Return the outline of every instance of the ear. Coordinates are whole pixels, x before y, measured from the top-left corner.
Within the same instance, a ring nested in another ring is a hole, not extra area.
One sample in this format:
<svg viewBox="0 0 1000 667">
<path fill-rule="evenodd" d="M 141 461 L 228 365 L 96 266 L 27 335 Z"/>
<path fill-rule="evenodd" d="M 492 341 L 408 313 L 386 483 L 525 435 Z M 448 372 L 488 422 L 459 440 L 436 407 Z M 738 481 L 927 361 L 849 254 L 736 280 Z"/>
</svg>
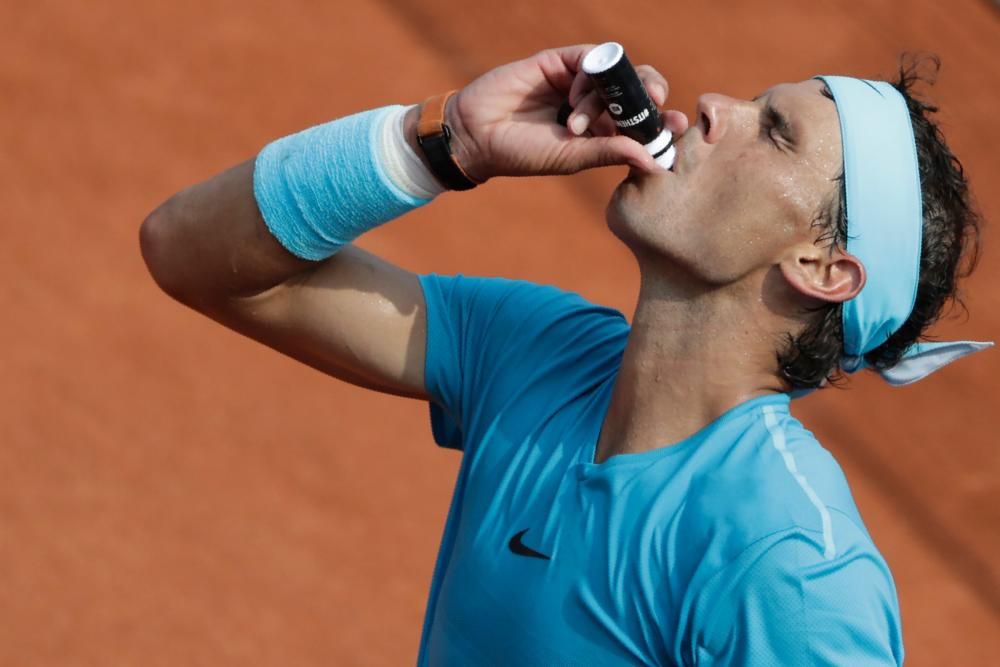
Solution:
<svg viewBox="0 0 1000 667">
<path fill-rule="evenodd" d="M 803 243 L 792 246 L 778 264 L 786 282 L 802 295 L 826 302 L 840 303 L 854 298 L 863 289 L 866 279 L 865 269 L 860 260 L 838 248 L 826 249 L 817 247 L 810 243 Z"/>
</svg>

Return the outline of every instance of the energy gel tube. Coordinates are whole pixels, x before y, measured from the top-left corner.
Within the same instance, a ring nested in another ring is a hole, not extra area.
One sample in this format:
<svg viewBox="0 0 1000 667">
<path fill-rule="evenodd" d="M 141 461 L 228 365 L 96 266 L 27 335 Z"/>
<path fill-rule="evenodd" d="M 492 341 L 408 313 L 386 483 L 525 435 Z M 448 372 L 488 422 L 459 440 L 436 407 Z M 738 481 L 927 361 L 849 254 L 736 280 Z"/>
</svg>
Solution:
<svg viewBox="0 0 1000 667">
<path fill-rule="evenodd" d="M 590 77 L 620 133 L 641 143 L 661 167 L 669 170 L 673 165 L 677 150 L 673 146 L 672 133 L 663 127 L 663 121 L 656 106 L 650 98 L 637 73 L 627 57 L 621 44 L 614 42 L 607 42 L 594 48 L 583 58 L 582 69 Z"/>
</svg>

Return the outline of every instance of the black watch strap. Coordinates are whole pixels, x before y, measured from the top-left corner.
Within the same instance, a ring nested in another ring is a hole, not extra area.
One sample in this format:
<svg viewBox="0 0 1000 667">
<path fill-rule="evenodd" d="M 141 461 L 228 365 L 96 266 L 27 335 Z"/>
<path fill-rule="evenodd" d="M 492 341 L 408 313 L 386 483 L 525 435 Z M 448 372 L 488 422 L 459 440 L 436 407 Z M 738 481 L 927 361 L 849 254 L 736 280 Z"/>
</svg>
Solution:
<svg viewBox="0 0 1000 667">
<path fill-rule="evenodd" d="M 417 139 L 435 177 L 446 187 L 452 190 L 469 190 L 479 184 L 465 172 L 454 157 L 451 148 L 451 130 L 444 120 L 445 108 L 449 98 L 457 91 L 450 92 L 429 98 L 423 105 L 417 127 Z"/>
</svg>

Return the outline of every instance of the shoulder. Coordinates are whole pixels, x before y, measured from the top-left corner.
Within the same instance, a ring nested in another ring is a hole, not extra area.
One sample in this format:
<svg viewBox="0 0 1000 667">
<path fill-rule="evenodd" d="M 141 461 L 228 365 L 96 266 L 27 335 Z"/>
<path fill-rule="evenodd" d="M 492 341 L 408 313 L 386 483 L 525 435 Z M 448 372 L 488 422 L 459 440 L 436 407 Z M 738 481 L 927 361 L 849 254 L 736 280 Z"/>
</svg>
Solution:
<svg viewBox="0 0 1000 667">
<path fill-rule="evenodd" d="M 701 531 L 697 560 L 692 561 L 688 602 L 687 651 L 699 657 L 699 664 L 898 664 L 902 655 L 897 597 L 890 570 L 861 521 L 843 473 L 833 456 L 785 409 L 762 409 L 746 421 L 713 466 L 695 475 L 685 512 L 691 531 Z"/>
<path fill-rule="evenodd" d="M 700 470 L 693 476 L 686 510 L 693 530 L 702 532 L 702 541 L 713 544 L 718 557 L 713 566 L 722 567 L 757 541 L 788 531 L 795 531 L 825 552 L 833 551 L 840 540 L 853 540 L 854 536 L 838 536 L 843 531 L 856 532 L 868 539 L 842 469 L 832 455 L 788 411 L 765 406 L 750 416 L 716 461 Z"/>
<path fill-rule="evenodd" d="M 498 362 L 521 367 L 539 360 L 549 366 L 556 364 L 564 365 L 586 361 L 595 351 L 620 352 L 629 331 L 628 323 L 619 311 L 587 301 L 581 295 L 552 286 L 501 278 L 430 275 L 420 277 L 425 296 L 428 325 L 428 352 L 446 354 L 456 351 L 468 361 L 476 361 L 478 366 L 493 367 Z"/>
<path fill-rule="evenodd" d="M 819 546 L 813 537 L 795 529 L 754 543 L 722 570 L 699 592 L 695 626 L 690 634 L 697 654 L 705 658 L 705 664 L 781 664 L 814 665 L 848 664 L 901 665 L 903 653 L 898 603 L 894 583 L 885 563 L 868 539 L 846 520 L 841 527 L 844 540 L 833 553 Z"/>
<path fill-rule="evenodd" d="M 488 318 L 517 316 L 527 324 L 534 318 L 542 317 L 547 321 L 569 313 L 611 319 L 625 324 L 625 316 L 617 310 L 589 302 L 579 294 L 553 286 L 506 278 L 457 275 L 424 274 L 419 277 L 429 311 L 433 308 L 450 310 L 461 309 Z"/>
<path fill-rule="evenodd" d="M 511 413 L 510 407 L 517 403 L 522 418 L 536 410 L 557 408 L 555 397 L 569 398 L 587 388 L 596 386 L 618 368 L 630 328 L 621 312 L 586 301 L 581 295 L 551 286 L 501 278 L 429 275 L 419 276 L 424 295 L 427 326 L 425 366 L 425 386 L 432 399 L 432 426 L 437 442 L 456 447 L 475 433 L 477 425 L 486 428 L 499 413 Z"/>
</svg>

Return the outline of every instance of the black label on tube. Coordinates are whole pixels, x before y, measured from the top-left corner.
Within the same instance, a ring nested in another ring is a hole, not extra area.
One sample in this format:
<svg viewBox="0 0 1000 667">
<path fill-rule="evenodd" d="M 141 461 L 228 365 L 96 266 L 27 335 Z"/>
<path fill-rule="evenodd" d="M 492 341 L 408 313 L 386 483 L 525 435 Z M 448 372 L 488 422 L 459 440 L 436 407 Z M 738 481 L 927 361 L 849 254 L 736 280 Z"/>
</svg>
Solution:
<svg viewBox="0 0 1000 667">
<path fill-rule="evenodd" d="M 633 139 L 644 145 L 654 141 L 662 132 L 662 122 L 657 108 L 649 96 L 637 73 L 623 51 L 620 59 L 610 67 L 602 72 L 588 74 L 608 110 L 620 133 Z"/>
</svg>

